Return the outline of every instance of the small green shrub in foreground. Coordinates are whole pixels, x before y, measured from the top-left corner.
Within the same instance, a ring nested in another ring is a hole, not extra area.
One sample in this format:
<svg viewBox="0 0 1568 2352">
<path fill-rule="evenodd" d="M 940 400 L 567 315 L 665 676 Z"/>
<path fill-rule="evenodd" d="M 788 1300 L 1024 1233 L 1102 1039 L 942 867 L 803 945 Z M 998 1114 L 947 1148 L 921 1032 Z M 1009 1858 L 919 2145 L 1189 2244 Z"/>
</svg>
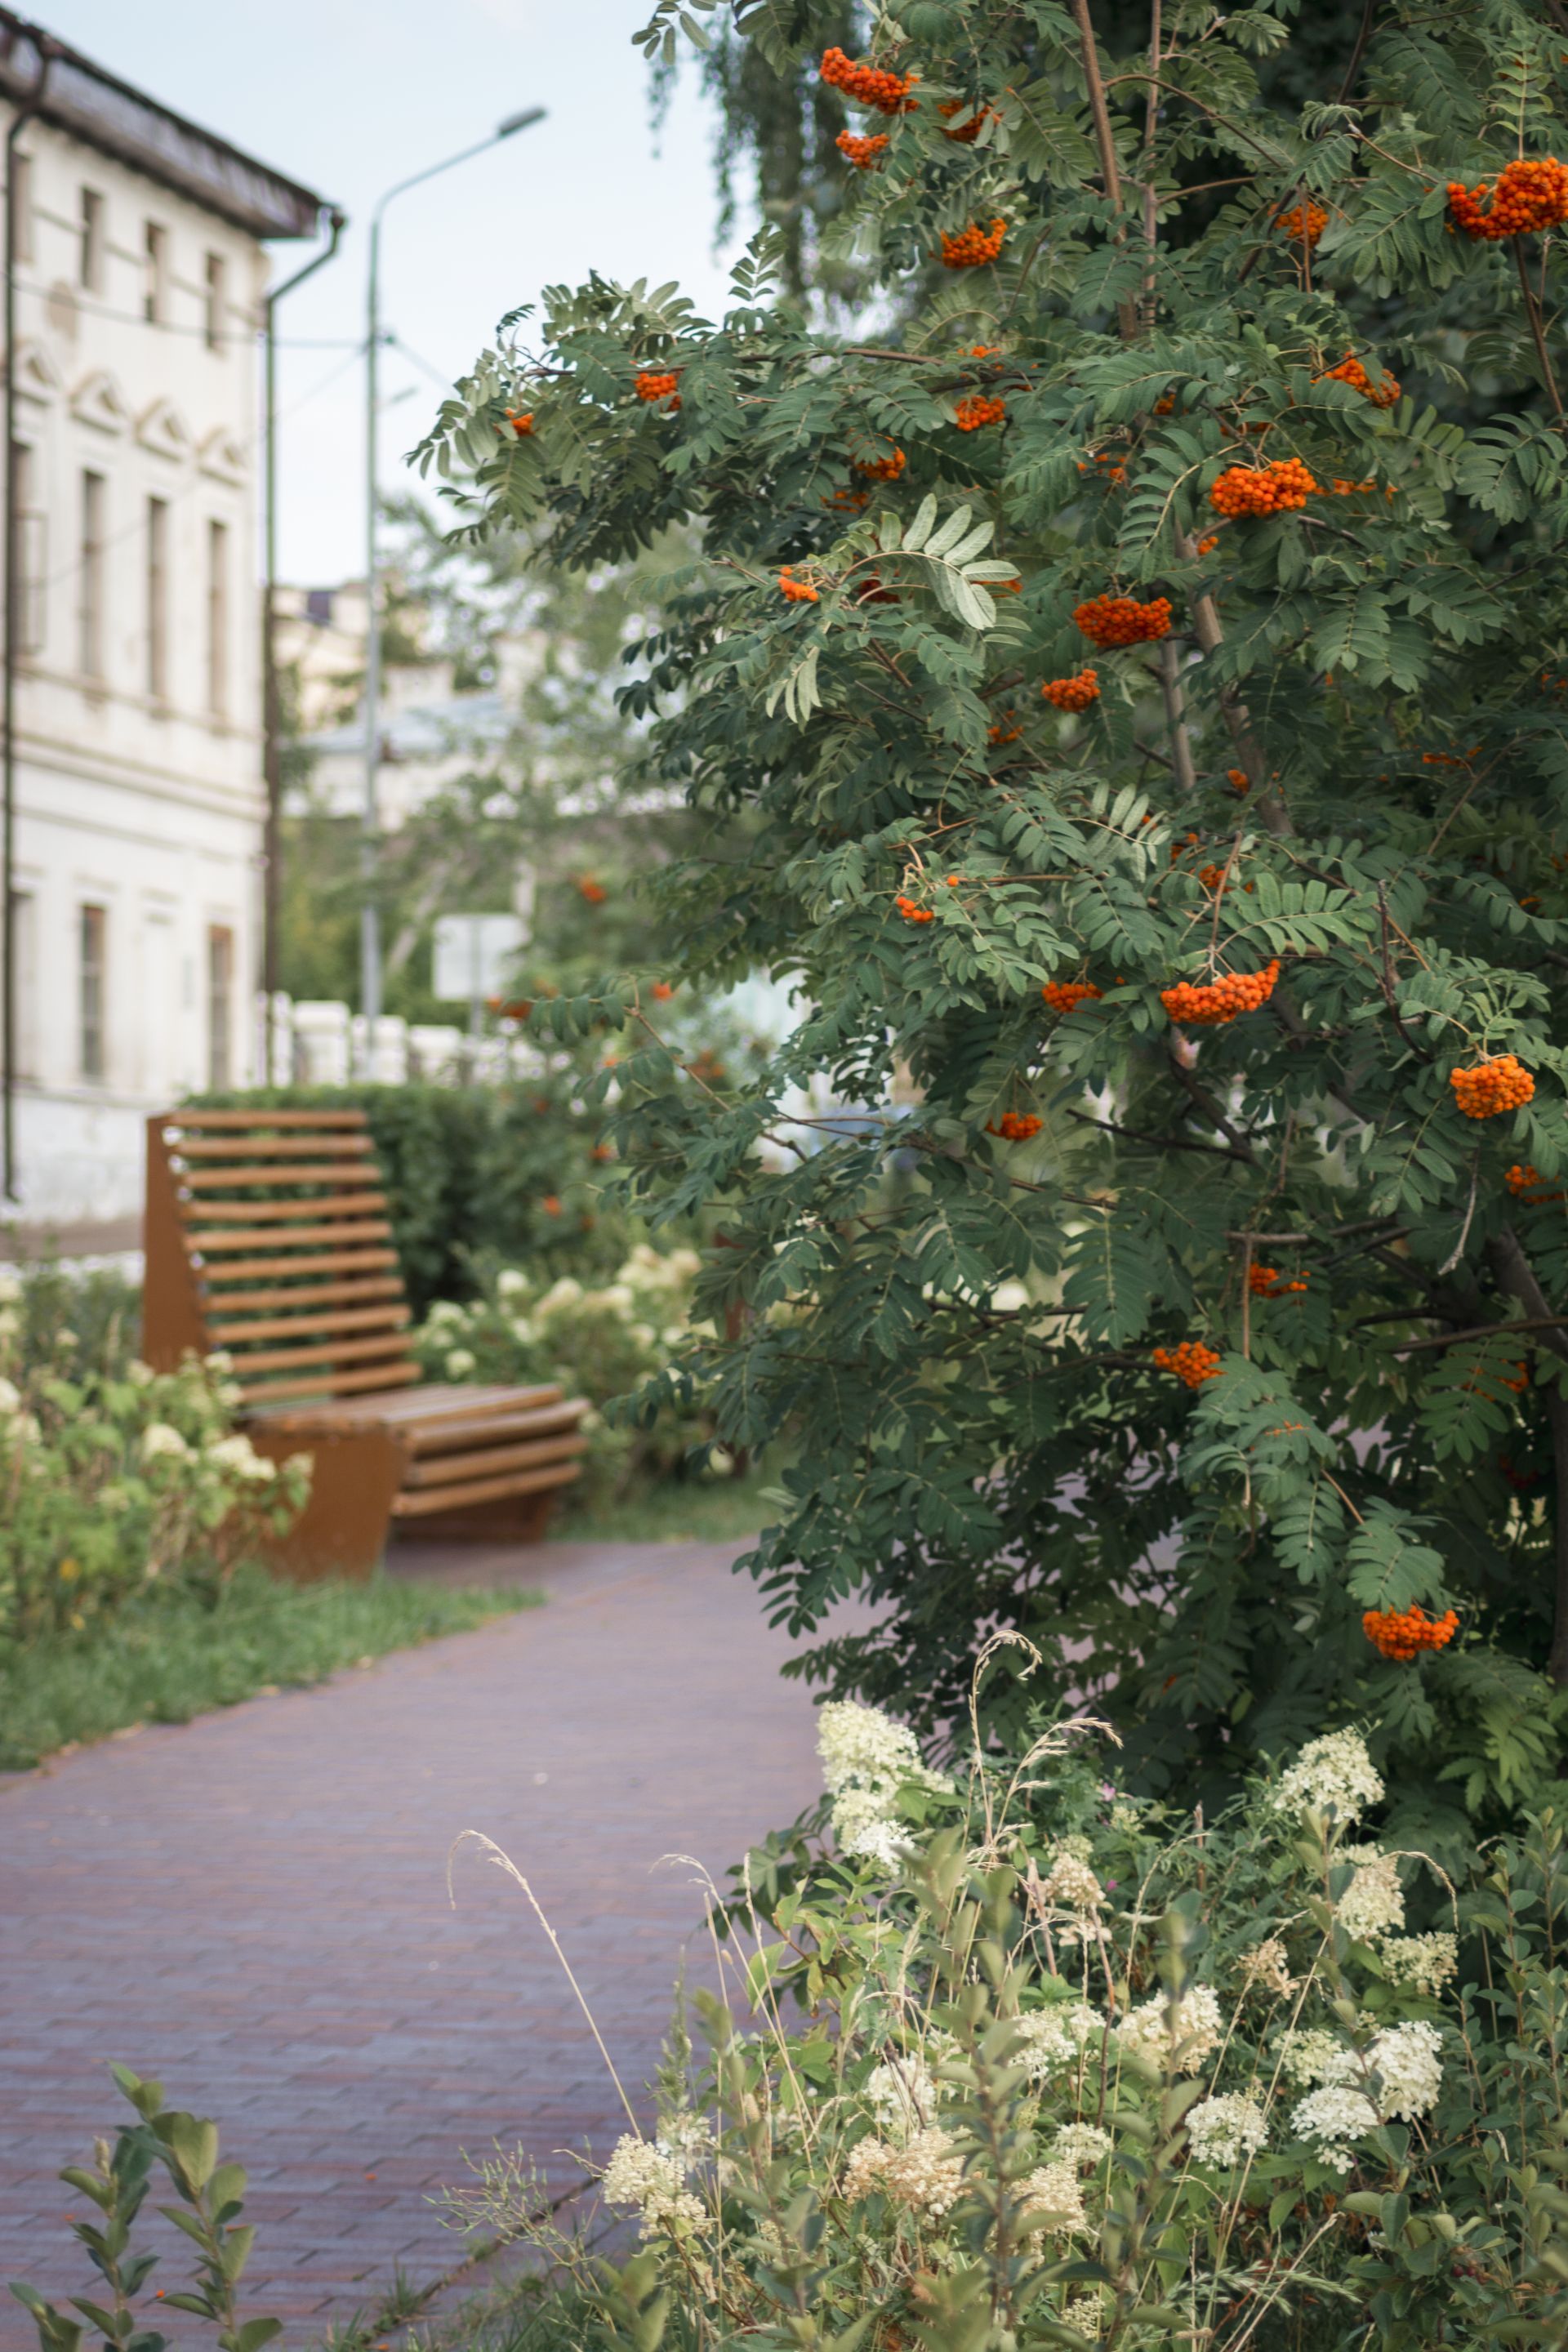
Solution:
<svg viewBox="0 0 1568 2352">
<path fill-rule="evenodd" d="M 909 1731 L 877 1710 L 844 1701 L 823 1708 L 821 1748 L 831 1800 L 787 1838 L 752 1854 L 720 1925 L 732 1936 L 729 1998 L 698 1995 L 707 2054 L 673 2042 L 650 2137 L 624 2136 L 601 2174 L 604 2203 L 636 2218 L 643 2247 L 618 2269 L 525 2218 L 537 2205 L 523 2165 L 501 2151 L 452 2202 L 463 2218 L 544 2245 L 594 2308 L 596 2323 L 574 2339 L 605 2347 L 760 2347 L 855 2352 L 1010 2352 L 1044 2346 L 1272 2352 L 1561 2344 L 1568 2339 L 1568 1865 L 1561 1818 L 1546 1813 L 1474 1857 L 1462 1885 L 1371 1828 L 1386 1793 L 1358 1731 L 1329 1734 L 1213 1821 L 1121 1796 L 1065 1725 L 953 1778 L 926 1767 Z"/>
<path fill-rule="evenodd" d="M 278 1685 L 309 1685 L 354 1664 L 441 1635 L 467 1631 L 509 1611 L 537 1605 L 542 1596 L 529 1591 L 462 1589 L 377 1578 L 363 1584 L 331 1580 L 301 1586 L 275 1579 L 258 1567 L 243 1567 L 216 1592 L 205 1593 L 187 1584 L 149 1588 L 100 1625 L 44 1636 L 0 1664 L 0 1769 L 26 1769 L 54 1751 L 145 1722 L 180 1722 Z"/>
</svg>

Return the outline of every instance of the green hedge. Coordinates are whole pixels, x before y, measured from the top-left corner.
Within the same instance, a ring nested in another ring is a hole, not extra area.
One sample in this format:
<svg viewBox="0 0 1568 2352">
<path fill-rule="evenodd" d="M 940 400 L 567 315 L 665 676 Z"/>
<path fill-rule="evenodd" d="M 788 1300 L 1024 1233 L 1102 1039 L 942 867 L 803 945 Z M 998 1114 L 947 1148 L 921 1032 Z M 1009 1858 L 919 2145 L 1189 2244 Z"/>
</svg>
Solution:
<svg viewBox="0 0 1568 2352">
<path fill-rule="evenodd" d="M 604 1193 L 609 1169 L 602 1158 L 602 1113 L 583 1103 L 572 1074 L 550 1074 L 503 1086 L 357 1085 L 336 1087 L 282 1087 L 198 1096 L 193 1101 L 205 1108 L 363 1108 L 386 1175 L 394 1236 L 414 1310 L 420 1318 L 438 1297 L 462 1298 L 476 1295 L 485 1265 L 503 1263 L 595 1275 L 611 1271 L 643 1228 Z"/>
</svg>

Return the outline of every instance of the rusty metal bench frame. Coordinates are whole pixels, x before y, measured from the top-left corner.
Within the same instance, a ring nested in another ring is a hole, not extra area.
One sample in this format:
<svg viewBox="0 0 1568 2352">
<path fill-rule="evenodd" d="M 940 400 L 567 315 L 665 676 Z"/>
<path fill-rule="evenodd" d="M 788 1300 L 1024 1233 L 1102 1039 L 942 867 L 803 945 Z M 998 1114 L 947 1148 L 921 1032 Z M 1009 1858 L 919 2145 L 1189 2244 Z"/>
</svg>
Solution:
<svg viewBox="0 0 1568 2352">
<path fill-rule="evenodd" d="M 314 1457 L 311 1502 L 276 1553 L 276 1564 L 296 1574 L 370 1573 L 394 1525 L 422 1535 L 537 1540 L 559 1491 L 580 1475 L 584 1403 L 550 1387 L 424 1385 L 406 1348 L 411 1315 L 392 1239 L 384 1181 L 363 1110 L 177 1110 L 148 1120 L 142 1355 L 156 1370 L 174 1370 L 188 1350 L 232 1354 L 246 1427 L 258 1451 L 276 1460 L 301 1451 Z"/>
</svg>

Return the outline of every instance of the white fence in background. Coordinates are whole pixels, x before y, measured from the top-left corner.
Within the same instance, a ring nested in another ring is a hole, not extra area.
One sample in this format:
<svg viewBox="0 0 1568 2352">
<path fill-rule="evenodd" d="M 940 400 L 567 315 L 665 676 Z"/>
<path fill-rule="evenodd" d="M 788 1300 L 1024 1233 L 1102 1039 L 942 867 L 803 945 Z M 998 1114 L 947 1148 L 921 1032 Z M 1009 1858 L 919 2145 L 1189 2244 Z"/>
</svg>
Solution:
<svg viewBox="0 0 1568 2352">
<path fill-rule="evenodd" d="M 519 1035 L 472 1036 L 455 1025 L 409 1024 L 397 1015 L 382 1015 L 373 1026 L 343 1003 L 329 1000 L 296 1000 L 279 993 L 258 999 L 254 1083 L 265 1084 L 269 1066 L 274 1086 L 339 1086 L 353 1083 L 401 1084 L 413 1081 L 454 1085 L 486 1083 L 540 1073 L 546 1065 L 538 1048 Z M 272 1049 L 269 1065 L 266 1042 L 270 1020 Z"/>
</svg>

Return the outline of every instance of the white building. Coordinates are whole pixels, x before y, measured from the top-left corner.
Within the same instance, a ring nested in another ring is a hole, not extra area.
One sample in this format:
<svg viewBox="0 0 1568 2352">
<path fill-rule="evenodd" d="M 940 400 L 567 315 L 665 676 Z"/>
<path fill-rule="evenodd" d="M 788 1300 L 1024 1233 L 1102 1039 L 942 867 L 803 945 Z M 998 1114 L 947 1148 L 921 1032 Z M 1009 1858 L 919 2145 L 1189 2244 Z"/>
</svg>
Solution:
<svg viewBox="0 0 1568 2352">
<path fill-rule="evenodd" d="M 0 9 L 0 100 L 6 123 L 48 65 L 40 112 L 19 132 L 16 159 L 16 416 L 19 596 L 16 742 L 14 1179 L 9 1213 L 27 1226 L 77 1227 L 76 1245 L 120 1245 L 140 1210 L 142 1117 L 191 1087 L 242 1083 L 251 1076 L 263 836 L 258 510 L 261 420 L 258 336 L 269 269 L 264 240 L 312 236 L 321 201 Z"/>
</svg>

